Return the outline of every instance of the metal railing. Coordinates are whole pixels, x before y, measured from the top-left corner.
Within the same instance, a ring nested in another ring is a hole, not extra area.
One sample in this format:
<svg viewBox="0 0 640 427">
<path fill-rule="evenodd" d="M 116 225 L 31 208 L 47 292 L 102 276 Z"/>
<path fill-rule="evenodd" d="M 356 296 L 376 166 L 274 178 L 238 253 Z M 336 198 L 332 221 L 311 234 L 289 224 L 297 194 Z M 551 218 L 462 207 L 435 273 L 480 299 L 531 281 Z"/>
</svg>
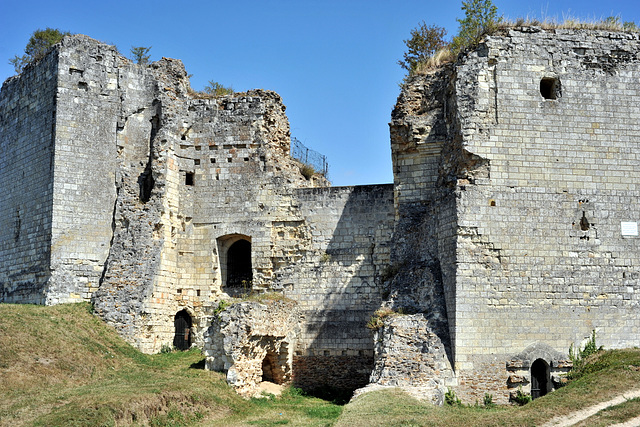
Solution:
<svg viewBox="0 0 640 427">
<path fill-rule="evenodd" d="M 329 165 L 325 156 L 314 150 L 307 147 L 296 138 L 292 136 L 291 141 L 290 156 L 303 163 L 312 166 L 316 172 L 323 174 L 326 178 L 328 174 L 328 169 Z"/>
</svg>

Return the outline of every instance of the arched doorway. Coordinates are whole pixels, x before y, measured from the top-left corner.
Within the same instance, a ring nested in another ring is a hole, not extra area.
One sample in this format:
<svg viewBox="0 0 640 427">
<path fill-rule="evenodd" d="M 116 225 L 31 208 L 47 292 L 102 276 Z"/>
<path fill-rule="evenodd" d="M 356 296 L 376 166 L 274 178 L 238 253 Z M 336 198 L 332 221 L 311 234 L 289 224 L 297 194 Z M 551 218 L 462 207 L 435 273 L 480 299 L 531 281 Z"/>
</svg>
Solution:
<svg viewBox="0 0 640 427">
<path fill-rule="evenodd" d="M 227 267 L 226 286 L 232 288 L 250 288 L 252 279 L 251 247 L 251 243 L 244 239 L 239 239 L 230 246 L 227 252 Z"/>
<path fill-rule="evenodd" d="M 550 389 L 550 371 L 548 363 L 543 359 L 536 359 L 531 366 L 531 397 L 534 399 L 546 395 Z"/>
<path fill-rule="evenodd" d="M 174 347 L 180 350 L 185 350 L 189 349 L 191 345 L 192 335 L 192 321 L 191 317 L 186 310 L 182 310 L 175 315 L 174 321 L 175 333 L 173 343 Z"/>
</svg>

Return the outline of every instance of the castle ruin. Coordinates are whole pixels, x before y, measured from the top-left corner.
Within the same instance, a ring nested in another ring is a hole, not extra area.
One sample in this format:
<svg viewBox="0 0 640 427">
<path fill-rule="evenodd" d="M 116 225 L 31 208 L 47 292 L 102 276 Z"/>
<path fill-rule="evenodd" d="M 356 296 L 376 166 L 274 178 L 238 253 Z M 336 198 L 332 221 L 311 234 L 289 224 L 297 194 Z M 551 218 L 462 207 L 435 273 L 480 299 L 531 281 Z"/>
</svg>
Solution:
<svg viewBox="0 0 640 427">
<path fill-rule="evenodd" d="M 325 386 L 351 390 L 368 385 L 401 386 L 437 403 L 449 387 L 470 403 L 490 392 L 501 403 L 520 386 L 537 397 L 553 390 L 568 367 L 567 350 L 595 332 L 605 348 L 639 346 L 638 286 L 640 255 L 638 246 L 640 141 L 640 41 L 637 33 L 527 27 L 504 29 L 452 63 L 407 79 L 392 114 L 390 127 L 394 184 L 331 188 L 322 176 L 303 177 L 300 163 L 289 155 L 290 133 L 283 102 L 275 92 L 257 90 L 212 99 L 191 93 L 182 62 L 165 58 L 148 66 L 134 65 L 112 47 L 80 35 L 67 37 L 43 59 L 5 82 L 0 93 L 0 302 L 49 304 L 92 300 L 96 312 L 143 352 L 157 352 L 165 345 L 204 347 L 209 368 L 227 370 L 229 383 L 249 395 L 258 381 L 290 382 L 307 389 Z M 281 293 L 283 301 L 244 301 L 225 309 L 221 302 L 251 291 Z M 381 306 L 390 313 L 373 334 L 365 325 Z"/>
</svg>

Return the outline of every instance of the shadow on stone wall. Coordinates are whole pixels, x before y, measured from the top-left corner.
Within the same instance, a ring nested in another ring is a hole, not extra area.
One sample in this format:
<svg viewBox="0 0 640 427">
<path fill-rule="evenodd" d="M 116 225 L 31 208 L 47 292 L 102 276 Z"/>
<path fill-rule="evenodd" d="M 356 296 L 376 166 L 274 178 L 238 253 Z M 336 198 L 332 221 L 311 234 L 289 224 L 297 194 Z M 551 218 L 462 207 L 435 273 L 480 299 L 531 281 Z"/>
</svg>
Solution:
<svg viewBox="0 0 640 427">
<path fill-rule="evenodd" d="M 306 312 L 306 336 L 311 338 L 308 342 L 305 354 L 297 354 L 294 360 L 294 381 L 297 386 L 313 391 L 352 391 L 367 384 L 373 365 L 373 335 L 366 326 L 374 311 L 379 307 L 382 300 L 382 289 L 379 282 L 380 274 L 388 263 L 389 241 L 393 224 L 393 185 L 368 186 L 326 189 L 315 194 L 316 201 L 324 207 L 343 204 L 338 221 L 332 220 L 335 227 L 331 235 L 327 237 L 328 243 L 320 261 L 310 268 L 316 301 L 315 305 Z M 307 218 L 312 230 L 319 227 L 322 217 Z"/>
</svg>

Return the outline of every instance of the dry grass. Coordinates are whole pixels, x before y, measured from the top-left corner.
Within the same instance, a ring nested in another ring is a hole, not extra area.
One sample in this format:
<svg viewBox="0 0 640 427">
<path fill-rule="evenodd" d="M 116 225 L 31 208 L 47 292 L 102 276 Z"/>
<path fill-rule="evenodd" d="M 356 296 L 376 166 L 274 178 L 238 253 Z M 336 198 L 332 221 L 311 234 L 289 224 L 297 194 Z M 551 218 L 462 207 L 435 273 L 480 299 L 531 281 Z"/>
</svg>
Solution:
<svg viewBox="0 0 640 427">
<path fill-rule="evenodd" d="M 300 171 L 303 176 L 304 176 L 306 180 L 310 180 L 311 178 L 316 172 L 315 168 L 312 165 L 308 164 L 302 164 L 300 167 Z"/>
<path fill-rule="evenodd" d="M 264 292 L 260 293 L 254 293 L 248 296 L 245 300 L 252 301 L 256 301 L 262 303 L 267 303 L 271 302 L 280 301 L 289 303 L 293 304 L 294 301 L 286 297 L 283 293 L 279 292 Z"/>
<path fill-rule="evenodd" d="M 573 16 L 565 15 L 561 20 L 554 17 L 546 17 L 541 20 L 534 18 L 527 17 L 514 20 L 504 19 L 498 23 L 484 35 L 489 35 L 498 34 L 512 28 L 533 27 L 539 27 L 545 30 L 570 29 L 571 30 L 597 30 L 619 32 L 635 33 L 640 32 L 640 28 L 634 22 L 624 22 L 618 17 L 611 17 L 604 19 L 597 19 L 587 20 Z M 438 51 L 425 62 L 418 63 L 415 68 L 411 71 L 410 75 L 425 75 L 430 71 L 438 68 L 445 64 L 455 61 L 457 57 L 451 49 L 447 47 Z M 469 50 L 475 46 L 468 46 L 464 51 Z"/>
<path fill-rule="evenodd" d="M 639 416 L 640 414 L 640 398 L 635 398 L 621 404 L 609 407 L 603 410 L 583 421 L 574 425 L 577 427 L 592 427 L 609 426 L 615 424 L 624 422 Z"/>
<path fill-rule="evenodd" d="M 627 32 L 631 33 L 640 31 L 640 29 L 634 22 L 623 22 L 619 17 L 615 17 L 586 19 L 575 16 L 563 14 L 563 18 L 553 17 L 545 17 L 541 19 L 533 18 L 528 16 L 524 18 L 519 18 L 515 20 L 505 19 L 497 26 L 497 30 L 518 27 L 531 27 L 535 26 L 547 30 L 563 29 L 580 30 L 598 30 L 618 32 Z"/>
<path fill-rule="evenodd" d="M 376 330 L 384 326 L 384 320 L 388 317 L 396 315 L 401 314 L 388 307 L 382 307 L 375 311 L 371 318 L 368 322 L 366 326 L 372 330 Z"/>
<path fill-rule="evenodd" d="M 584 370 L 584 375 L 566 386 L 525 406 L 499 406 L 491 408 L 485 408 L 481 406 L 454 406 L 436 407 L 417 401 L 399 390 L 383 391 L 369 393 L 346 406 L 335 426 L 361 426 L 365 427 L 402 425 L 411 426 L 449 426 L 453 425 L 476 426 L 528 426 L 541 425 L 559 415 L 566 415 L 574 411 L 608 400 L 624 392 L 638 387 L 640 383 L 640 349 L 601 352 Z M 629 419 L 635 409 L 638 414 L 636 401 L 631 401 L 613 410 L 620 419 Z"/>
<path fill-rule="evenodd" d="M 223 374 L 203 370 L 203 357 L 199 350 L 152 355 L 143 355 L 119 338 L 113 329 L 91 314 L 89 304 L 70 304 L 51 307 L 0 304 L 0 426 L 47 426 L 152 425 L 156 426 L 217 425 L 271 425 L 281 423 L 297 425 L 326 425 L 338 416 L 342 408 L 331 403 L 289 391 L 282 398 L 248 401 L 241 398 L 227 385 Z"/>
</svg>

